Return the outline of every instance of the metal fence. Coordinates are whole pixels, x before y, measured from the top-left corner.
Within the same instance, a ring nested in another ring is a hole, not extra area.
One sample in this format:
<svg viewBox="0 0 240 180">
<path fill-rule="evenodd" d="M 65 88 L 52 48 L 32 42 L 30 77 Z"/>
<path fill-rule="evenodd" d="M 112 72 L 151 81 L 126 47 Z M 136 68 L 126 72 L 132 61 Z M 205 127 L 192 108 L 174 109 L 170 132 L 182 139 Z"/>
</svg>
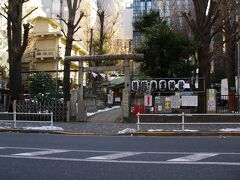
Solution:
<svg viewBox="0 0 240 180">
<path fill-rule="evenodd" d="M 181 130 L 184 131 L 185 129 L 185 125 L 240 125 L 240 120 L 235 122 L 186 122 L 185 117 L 192 116 L 237 116 L 239 119 L 240 115 L 240 114 L 185 114 L 184 112 L 180 114 L 142 114 L 138 113 L 137 116 L 137 121 L 136 126 L 137 124 L 137 130 L 140 131 L 140 125 L 181 125 Z M 140 119 L 141 116 L 152 116 L 150 117 L 156 116 L 160 117 L 161 116 L 177 116 L 181 117 L 181 122 L 142 122 Z"/>
<path fill-rule="evenodd" d="M 21 119 L 37 121 L 49 120 L 47 116 L 34 116 L 30 113 L 36 113 L 34 114 L 41 113 L 47 113 L 52 112 L 53 114 L 53 121 L 64 121 L 66 120 L 67 112 L 67 106 L 65 103 L 59 102 L 36 102 L 28 101 L 26 102 L 17 102 L 16 107 L 16 111 L 23 113 L 17 115 L 17 119 Z"/>
<path fill-rule="evenodd" d="M 8 122 L 13 123 L 13 127 L 16 128 L 17 128 L 17 123 L 27 123 L 31 122 L 32 123 L 50 123 L 51 128 L 53 128 L 53 115 L 52 111 L 51 113 L 43 112 L 45 113 L 38 112 L 40 113 L 25 113 L 19 112 L 13 111 L 15 112 L 0 112 L 1 116 L 2 115 L 8 116 L 6 121 L 5 119 L 0 121 L 1 122 Z M 40 117 L 46 117 L 48 118 L 43 118 L 45 119 L 40 121 L 34 120 L 32 120 L 20 119 L 21 116 L 25 116 Z M 13 117 L 9 117 L 9 115 L 11 116 Z"/>
<path fill-rule="evenodd" d="M 131 112 L 136 115 L 137 113 L 146 114 L 180 114 L 184 112 L 186 114 L 206 113 L 207 111 L 207 106 L 206 97 L 205 93 L 201 93 L 197 94 L 198 98 L 198 102 L 200 98 L 203 102 L 205 102 L 202 107 L 196 106 L 186 106 L 178 105 L 178 107 L 174 106 L 171 105 L 171 103 L 166 106 L 168 102 L 166 102 L 166 98 L 171 97 L 169 96 L 164 95 L 158 97 L 160 97 L 158 105 L 153 101 L 152 106 L 145 106 L 144 103 L 144 97 L 143 95 L 133 96 L 131 98 Z M 216 112 L 214 113 L 223 114 L 236 113 L 240 113 L 240 96 L 238 95 L 223 95 L 217 94 L 216 97 Z M 156 98 L 153 95 L 153 99 Z M 181 102 L 181 97 L 180 100 Z"/>
<path fill-rule="evenodd" d="M 216 101 L 217 113 L 240 113 L 239 111 L 240 109 L 240 96 L 238 95 L 221 95 L 217 94 L 216 97 Z"/>
</svg>

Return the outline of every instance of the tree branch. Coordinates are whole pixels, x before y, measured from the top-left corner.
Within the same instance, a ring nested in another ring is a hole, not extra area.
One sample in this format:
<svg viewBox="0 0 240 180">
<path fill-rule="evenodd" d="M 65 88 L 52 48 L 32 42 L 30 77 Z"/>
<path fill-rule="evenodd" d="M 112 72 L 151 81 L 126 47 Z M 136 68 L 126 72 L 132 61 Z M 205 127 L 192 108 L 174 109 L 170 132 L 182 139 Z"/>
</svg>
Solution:
<svg viewBox="0 0 240 180">
<path fill-rule="evenodd" d="M 83 17 L 84 17 L 84 13 L 82 11 L 80 15 L 80 16 L 74 26 L 74 28 L 76 28 L 80 22 Z"/>
<path fill-rule="evenodd" d="M 75 34 L 81 27 L 82 26 L 78 26 L 74 31 Z"/>
<path fill-rule="evenodd" d="M 21 51 L 21 52 L 23 55 L 25 50 L 26 50 L 28 43 L 28 38 L 29 32 L 32 27 L 28 22 L 27 24 L 23 24 L 24 30 L 23 41 Z"/>
<path fill-rule="evenodd" d="M 8 19 L 7 16 L 6 16 L 0 12 L 0 16 L 4 17 L 6 20 Z"/>
<path fill-rule="evenodd" d="M 8 15 L 8 16 L 7 16 L 0 12 L 0 15 L 6 19 L 8 19 L 9 13 L 8 12 L 6 9 L 8 9 L 8 6 L 5 4 L 4 3 L 5 8 L 2 7 L 2 9 L 4 12 L 4 13 Z"/>
<path fill-rule="evenodd" d="M 23 20 L 31 14 L 36 10 L 39 8 L 37 7 L 35 8 L 25 15 L 22 19 Z"/>
<path fill-rule="evenodd" d="M 67 0 L 68 11 L 70 11 L 68 12 L 72 11 L 73 7 L 72 9 L 72 0 Z"/>
<path fill-rule="evenodd" d="M 61 29 L 61 31 L 63 34 L 66 39 L 67 37 L 67 36 L 63 29 Z"/>
<path fill-rule="evenodd" d="M 73 41 L 84 41 L 81 39 L 73 39 Z"/>
<path fill-rule="evenodd" d="M 63 18 L 59 15 L 56 16 L 61 20 L 59 21 L 63 21 L 64 23 L 64 24 L 68 25 L 68 22 Z"/>
<path fill-rule="evenodd" d="M 82 0 L 79 0 L 78 3 L 77 7 L 76 8 L 77 11 L 80 7 L 81 1 Z"/>
</svg>

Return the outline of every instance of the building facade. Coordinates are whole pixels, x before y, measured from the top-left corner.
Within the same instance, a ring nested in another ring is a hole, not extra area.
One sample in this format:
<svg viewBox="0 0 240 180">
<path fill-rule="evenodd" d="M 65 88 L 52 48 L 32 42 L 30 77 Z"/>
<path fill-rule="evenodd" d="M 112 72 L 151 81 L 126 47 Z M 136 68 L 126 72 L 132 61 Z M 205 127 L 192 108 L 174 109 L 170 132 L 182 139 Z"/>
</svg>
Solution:
<svg viewBox="0 0 240 180">
<path fill-rule="evenodd" d="M 149 12 L 150 10 L 159 12 L 159 16 L 168 21 L 169 25 L 176 28 L 180 29 L 184 29 L 186 26 L 187 28 L 186 23 L 183 18 L 182 16 L 182 12 L 185 11 L 190 11 L 193 7 L 193 5 L 192 0 L 134 0 L 133 3 L 133 22 L 136 22 L 138 19 L 140 17 L 145 13 Z M 137 47 L 142 40 L 142 36 L 137 31 L 133 30 L 133 43 L 134 47 Z"/>
<path fill-rule="evenodd" d="M 56 81 L 63 80 L 64 59 L 66 40 L 65 36 L 61 33 L 61 25 L 56 21 L 50 18 L 49 18 L 39 16 L 34 18 L 30 21 L 34 25 L 32 30 L 29 35 L 29 45 L 24 54 L 22 61 L 22 76 L 23 82 L 27 90 L 26 83 L 27 79 L 30 74 L 33 73 L 42 71 L 51 73 L 53 77 Z M 77 88 L 78 80 L 78 63 L 73 62 L 75 63 L 71 63 L 71 71 L 70 76 L 71 80 L 72 88 Z M 89 53 L 77 43 L 73 43 L 72 51 L 72 55 L 80 56 Z"/>
<path fill-rule="evenodd" d="M 124 3 L 124 1 L 121 7 L 120 7 L 118 23 L 116 27 L 116 34 L 112 41 L 111 46 L 111 53 L 121 54 L 122 53 L 130 53 L 132 50 L 133 29 L 132 23 L 133 17 L 133 4 L 131 3 Z"/>
<path fill-rule="evenodd" d="M 9 69 L 8 60 L 8 53 L 7 48 L 8 50 L 7 37 L 7 21 L 4 16 L 0 16 L 0 65 L 1 69 L 5 72 L 5 75 L 7 72 L 8 67 Z M 6 14 L 3 12 L 3 8 L 5 8 L 5 6 L 4 4 L 8 1 L 6 0 L 2 0 L 0 3 L 0 11 L 2 14 Z M 0 80 L 0 87 L 4 85 L 1 82 Z"/>
</svg>

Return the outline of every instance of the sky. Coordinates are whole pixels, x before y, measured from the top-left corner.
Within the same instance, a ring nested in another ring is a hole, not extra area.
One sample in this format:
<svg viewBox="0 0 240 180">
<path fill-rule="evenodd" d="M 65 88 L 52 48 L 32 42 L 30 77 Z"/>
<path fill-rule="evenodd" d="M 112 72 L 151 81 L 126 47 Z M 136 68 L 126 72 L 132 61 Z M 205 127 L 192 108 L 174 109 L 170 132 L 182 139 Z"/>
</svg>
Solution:
<svg viewBox="0 0 240 180">
<path fill-rule="evenodd" d="M 133 2 L 133 0 L 124 0 L 125 2 L 126 3 Z"/>
</svg>

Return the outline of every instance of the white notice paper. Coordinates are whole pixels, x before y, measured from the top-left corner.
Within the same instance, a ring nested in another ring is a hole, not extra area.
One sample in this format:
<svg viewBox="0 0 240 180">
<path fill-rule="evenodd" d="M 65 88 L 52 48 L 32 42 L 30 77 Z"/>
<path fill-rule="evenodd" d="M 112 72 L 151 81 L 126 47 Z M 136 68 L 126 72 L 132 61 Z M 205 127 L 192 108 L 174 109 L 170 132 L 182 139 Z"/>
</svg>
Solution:
<svg viewBox="0 0 240 180">
<path fill-rule="evenodd" d="M 198 105 L 198 96 L 183 96 L 181 97 L 182 101 L 182 106 L 192 106 L 197 107 Z"/>
</svg>

